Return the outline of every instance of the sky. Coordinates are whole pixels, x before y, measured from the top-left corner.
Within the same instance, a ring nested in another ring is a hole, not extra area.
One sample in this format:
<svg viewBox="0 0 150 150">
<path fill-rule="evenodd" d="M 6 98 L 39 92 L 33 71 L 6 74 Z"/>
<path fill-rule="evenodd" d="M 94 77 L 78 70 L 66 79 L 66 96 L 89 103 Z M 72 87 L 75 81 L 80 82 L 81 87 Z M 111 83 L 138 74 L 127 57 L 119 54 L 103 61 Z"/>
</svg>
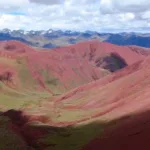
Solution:
<svg viewBox="0 0 150 150">
<path fill-rule="evenodd" d="M 59 29 L 64 30 L 68 30 L 83 31 L 88 30 L 102 32 L 150 32 L 150 0 L 0 0 L 0 29 L 8 28 L 12 30 L 20 29 L 27 30 L 45 30 L 52 29 L 57 30 Z"/>
</svg>

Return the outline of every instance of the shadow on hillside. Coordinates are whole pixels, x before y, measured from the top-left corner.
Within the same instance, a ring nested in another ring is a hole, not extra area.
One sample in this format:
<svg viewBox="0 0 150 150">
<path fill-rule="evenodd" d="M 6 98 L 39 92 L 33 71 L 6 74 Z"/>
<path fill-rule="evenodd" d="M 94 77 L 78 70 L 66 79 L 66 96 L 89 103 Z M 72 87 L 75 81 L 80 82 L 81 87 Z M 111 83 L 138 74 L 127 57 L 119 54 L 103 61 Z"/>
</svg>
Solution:
<svg viewBox="0 0 150 150">
<path fill-rule="evenodd" d="M 127 66 L 128 66 L 128 65 L 125 60 L 126 59 L 124 59 L 118 54 L 114 52 L 113 52 L 109 54 L 102 57 L 103 56 L 98 57 L 95 62 L 96 66 L 99 67 L 100 67 L 107 70 L 111 72 L 114 72 L 124 68 Z"/>
<path fill-rule="evenodd" d="M 84 150 L 92 150 L 90 149 L 99 150 L 143 150 L 150 150 L 150 111 L 146 111 L 148 112 L 145 112 L 128 116 L 123 117 L 120 119 L 115 120 L 109 123 L 105 129 L 105 134 L 103 134 L 101 139 L 97 138 L 96 138 L 87 145 L 85 146 Z"/>
<path fill-rule="evenodd" d="M 89 124 L 76 127 L 69 126 L 65 127 L 54 127 L 46 125 L 40 124 L 37 122 L 33 124 L 28 124 L 28 118 L 24 116 L 22 112 L 14 110 L 9 110 L 9 111 L 2 113 L 1 116 L 5 116 L 9 117 L 15 129 L 17 128 L 28 145 L 28 146 L 32 147 L 36 150 L 81 150 L 79 149 L 86 150 L 92 150 L 90 149 L 99 150 L 130 150 L 134 149 L 139 150 L 150 150 L 150 111 L 139 114 L 132 115 L 123 117 L 123 118 L 112 121 L 106 124 L 101 122 L 94 122 Z"/>
</svg>

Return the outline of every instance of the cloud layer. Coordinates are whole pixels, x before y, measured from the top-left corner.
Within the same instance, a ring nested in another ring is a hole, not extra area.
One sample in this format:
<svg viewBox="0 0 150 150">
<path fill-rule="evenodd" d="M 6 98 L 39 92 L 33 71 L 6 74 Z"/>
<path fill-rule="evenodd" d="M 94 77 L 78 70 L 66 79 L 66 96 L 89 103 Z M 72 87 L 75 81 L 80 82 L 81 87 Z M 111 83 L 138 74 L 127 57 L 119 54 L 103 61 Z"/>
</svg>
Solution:
<svg viewBox="0 0 150 150">
<path fill-rule="evenodd" d="M 92 30 L 102 32 L 117 32 L 132 31 L 136 31 L 149 32 L 150 26 L 150 0 L 128 0 L 124 1 L 118 0 L 12 0 L 6 0 L 4 1 L 0 1 L 0 29 L 7 28 L 14 29 L 37 30 L 44 30 L 52 28 L 53 29 L 74 30 L 78 30 L 82 31 L 87 30 Z"/>
<path fill-rule="evenodd" d="M 60 4 L 61 2 L 61 0 L 28 0 L 32 3 L 38 3 L 36 4 L 40 3 L 39 4 L 51 5 Z"/>
</svg>

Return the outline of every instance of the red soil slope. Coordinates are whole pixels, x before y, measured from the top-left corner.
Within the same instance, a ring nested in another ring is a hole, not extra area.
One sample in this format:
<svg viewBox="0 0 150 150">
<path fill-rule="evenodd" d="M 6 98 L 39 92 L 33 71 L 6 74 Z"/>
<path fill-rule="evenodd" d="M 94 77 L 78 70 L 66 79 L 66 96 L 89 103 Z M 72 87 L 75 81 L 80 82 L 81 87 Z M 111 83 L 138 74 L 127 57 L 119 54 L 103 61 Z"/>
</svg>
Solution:
<svg viewBox="0 0 150 150">
<path fill-rule="evenodd" d="M 36 128 L 32 129 L 29 124 L 37 123 L 55 127 L 64 127 L 69 125 L 73 126 L 96 121 L 101 121 L 108 124 L 103 135 L 103 139 L 101 134 L 82 149 L 87 150 L 92 149 L 97 150 L 101 149 L 106 150 L 112 149 L 119 150 L 125 148 L 130 144 L 132 145 L 131 149 L 136 148 L 136 140 L 147 141 L 146 146 L 150 147 L 148 141 L 149 136 L 145 131 L 145 127 L 149 132 L 149 120 L 148 115 L 144 115 L 144 117 L 138 117 L 135 115 L 143 116 L 142 112 L 148 111 L 150 107 L 149 96 L 150 70 L 149 65 L 150 61 L 148 49 L 138 47 L 126 46 L 122 47 L 107 43 L 102 43 L 97 41 L 93 41 L 81 43 L 72 46 L 56 49 L 49 51 L 37 51 L 19 42 L 13 41 L 8 42 L 2 42 L 0 48 L 0 60 L 2 59 L 2 63 L 0 66 L 0 76 L 6 80 L 5 73 L 9 72 L 14 75 L 10 78 L 15 84 L 11 85 L 7 82 L 3 82 L 11 87 L 21 89 L 21 85 L 26 88 L 29 86 L 33 87 L 37 90 L 45 90 L 53 94 L 62 94 L 63 92 L 70 91 L 59 97 L 54 98 L 54 100 L 41 102 L 33 111 L 28 112 L 29 108 L 24 107 L 24 114 L 21 112 L 9 111 L 3 114 L 11 119 L 10 124 L 12 128 L 22 136 L 28 144 L 37 146 L 38 140 L 49 132 L 50 128 Z M 39 145 L 40 149 L 44 149 L 50 146 L 43 142 Z M 12 60 L 13 64 L 5 63 L 2 58 L 6 58 L 8 60 Z M 70 118 L 66 116 L 66 111 L 73 115 Z M 115 119 L 115 124 L 109 126 L 109 122 L 114 121 Z M 28 77 L 27 80 L 24 80 L 24 74 Z M 126 116 L 129 116 L 124 119 L 119 119 Z M 119 144 L 116 144 L 116 140 L 119 140 Z M 140 134 L 144 134 L 141 139 Z M 136 138 L 132 138 L 135 134 Z M 72 114 L 77 112 L 77 115 Z"/>
<path fill-rule="evenodd" d="M 86 146 L 85 146 L 84 150 L 88 150 L 92 149 L 97 150 L 101 149 L 106 150 L 118 150 L 135 149 L 142 150 L 140 149 L 148 150 L 150 149 L 149 138 L 149 134 L 150 130 L 149 125 L 149 121 L 150 99 L 149 101 L 150 94 L 149 89 L 150 91 L 150 67 L 149 65 L 150 61 L 150 57 L 147 57 L 144 61 L 140 61 L 134 64 L 129 66 L 124 69 L 95 82 L 89 84 L 85 86 L 82 86 L 76 89 L 69 92 L 60 98 L 56 100 L 56 105 L 62 103 L 64 107 L 64 109 L 75 110 L 75 109 L 88 111 L 96 109 L 96 110 L 91 116 L 87 116 L 87 121 L 91 121 L 98 120 L 110 123 L 108 122 L 114 121 L 109 125 L 105 128 L 105 132 Z M 75 104 L 75 100 L 79 99 L 83 99 L 85 96 L 86 100 L 76 103 Z M 78 121 L 76 122 L 82 122 L 83 120 Z"/>
<path fill-rule="evenodd" d="M 149 55 L 148 49 L 139 47 L 126 46 L 122 47 L 107 43 L 103 43 L 96 41 L 92 41 L 81 43 L 66 47 L 52 50 L 37 51 L 30 47 L 22 43 L 15 41 L 10 41 L 6 42 L 1 42 L 0 45 L 1 50 L 0 51 L 0 57 L 6 57 L 10 59 L 14 59 L 20 64 L 25 61 L 25 66 L 33 79 L 36 83 L 35 87 L 38 89 L 43 89 L 48 91 L 54 94 L 59 94 L 67 91 L 76 87 L 93 81 L 101 78 L 112 72 L 114 72 L 138 61 L 143 59 L 145 56 Z"/>
<path fill-rule="evenodd" d="M 84 124 L 86 124 L 97 121 L 104 122 L 106 125 L 103 133 L 101 133 L 95 138 L 91 141 L 87 145 L 83 147 L 83 150 L 90 150 L 92 149 L 97 150 L 101 149 L 106 150 L 114 150 L 139 149 L 150 150 L 149 139 L 149 134 L 150 130 L 149 125 L 149 115 L 150 103 L 149 99 L 150 95 L 149 91 L 150 75 L 150 57 L 148 57 L 129 66 L 117 72 L 107 76 L 102 79 L 93 82 L 86 85 L 81 86 L 65 94 L 59 98 L 56 98 L 54 105 L 50 106 L 49 102 L 44 103 L 44 106 L 40 105 L 37 109 L 39 113 L 31 114 L 23 116 L 17 114 L 13 116 L 13 112 L 4 113 L 5 115 L 10 117 L 15 125 L 17 125 L 18 132 L 22 134 L 22 135 L 30 145 L 35 144 L 41 137 L 46 136 L 48 132 L 52 130 L 50 126 L 49 130 L 46 128 L 30 128 L 29 124 L 33 122 L 42 123 L 51 126 L 56 127 L 58 126 L 65 127 L 69 125 L 82 125 L 84 129 Z M 81 116 L 81 118 L 73 118 L 73 121 L 69 121 L 53 122 L 46 113 L 46 109 L 60 109 L 62 117 L 64 111 L 69 110 L 70 113 L 74 111 L 78 111 L 79 112 L 84 111 L 85 115 Z M 45 149 L 49 146 L 41 142 L 40 147 L 41 149 Z M 28 114 L 27 110 L 24 111 Z M 91 111 L 89 116 L 89 112 Z"/>
</svg>

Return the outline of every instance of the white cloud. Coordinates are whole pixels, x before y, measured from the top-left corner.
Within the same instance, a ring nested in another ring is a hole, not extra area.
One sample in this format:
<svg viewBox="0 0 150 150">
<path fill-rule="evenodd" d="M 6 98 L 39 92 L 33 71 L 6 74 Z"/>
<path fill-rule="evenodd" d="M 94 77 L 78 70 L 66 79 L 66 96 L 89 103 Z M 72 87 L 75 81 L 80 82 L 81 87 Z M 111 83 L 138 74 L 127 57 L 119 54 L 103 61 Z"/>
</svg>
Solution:
<svg viewBox="0 0 150 150">
<path fill-rule="evenodd" d="M 0 1 L 0 11 L 6 12 L 7 11 L 14 11 L 20 8 L 22 8 L 28 5 L 29 5 L 29 1 L 27 0 L 4 0 Z"/>
<path fill-rule="evenodd" d="M 2 0 L 4 1 L 0 1 L 0 5 L 7 6 L 5 5 L 10 6 L 18 6 L 26 4 L 29 4 L 29 1 L 27 0 Z"/>
<path fill-rule="evenodd" d="M 54 0 L 12 0 L 7 0 L 3 1 L 0 1 L 0 8 L 2 8 L 0 12 L 0 29 L 4 28 L 17 29 L 21 28 L 28 30 L 40 30 L 52 28 L 53 29 L 60 29 L 81 30 L 85 30 L 108 31 L 112 32 L 117 31 L 142 31 L 150 29 L 150 1 L 148 0 L 117 0 Z"/>
<path fill-rule="evenodd" d="M 15 29 L 26 28 L 26 26 L 29 22 L 29 19 L 24 16 L 18 16 L 20 15 L 15 16 L 7 14 L 2 14 L 4 15 L 0 15 L 0 27 L 3 28 Z"/>
<path fill-rule="evenodd" d="M 144 12 L 141 16 L 142 18 L 147 20 L 150 21 L 150 11 L 148 11 Z"/>
<path fill-rule="evenodd" d="M 100 6 L 101 12 L 105 14 L 106 13 L 112 13 L 127 12 L 141 12 L 146 11 L 150 9 L 150 1 L 148 0 L 101 0 L 100 2 Z"/>
<path fill-rule="evenodd" d="M 59 4 L 61 3 L 61 0 L 28 0 L 33 3 L 45 4 L 48 5 L 46 4 L 50 5 Z"/>
</svg>

